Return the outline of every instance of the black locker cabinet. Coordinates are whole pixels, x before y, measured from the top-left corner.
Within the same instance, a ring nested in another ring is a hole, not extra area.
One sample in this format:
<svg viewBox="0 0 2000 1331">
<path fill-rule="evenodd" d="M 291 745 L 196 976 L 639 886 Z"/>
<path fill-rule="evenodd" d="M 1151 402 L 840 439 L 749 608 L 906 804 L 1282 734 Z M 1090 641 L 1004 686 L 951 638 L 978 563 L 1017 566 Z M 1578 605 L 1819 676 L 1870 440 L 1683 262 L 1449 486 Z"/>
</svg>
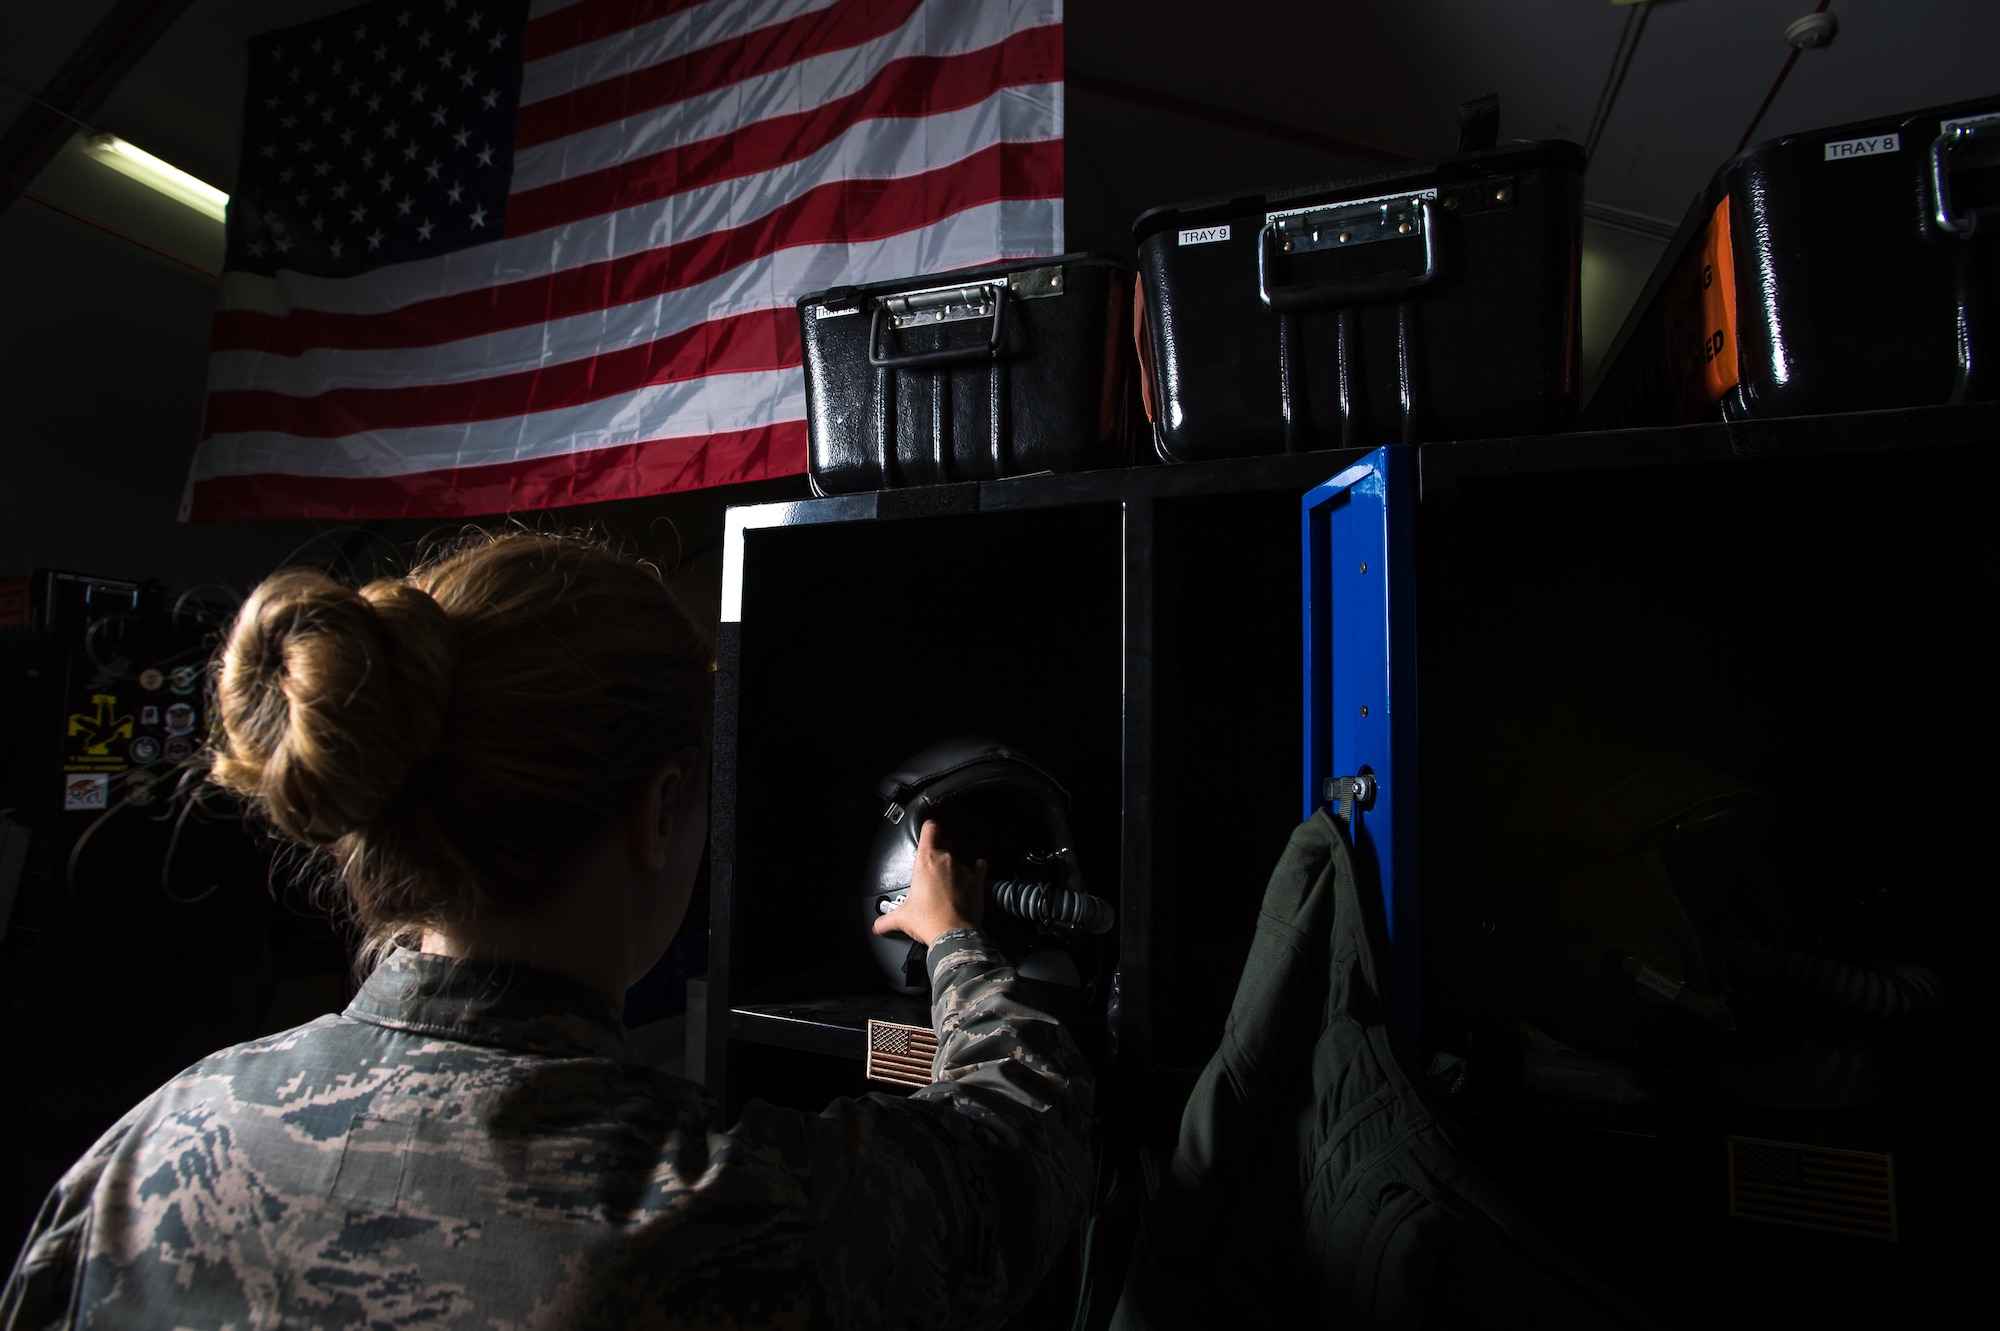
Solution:
<svg viewBox="0 0 2000 1331">
<path fill-rule="evenodd" d="M 1191 1078 L 1215 1048 L 1267 874 L 1297 818 L 1343 777 L 1376 776 L 1354 805 L 1361 856 L 1387 897 L 1396 1024 L 1412 1068 L 1485 1169 L 1561 1243 L 1671 1325 L 1907 1318 L 1958 1306 L 1977 1268 L 1983 1083 L 1963 1070 L 1993 1025 L 1991 843 L 1996 730 L 1990 641 L 2000 566 L 1990 520 L 2000 409 L 1984 405 L 1329 452 L 1073 476 L 1043 476 L 737 509 L 729 515 L 717 719 L 709 1081 L 733 1113 L 750 1094 L 809 1107 L 862 1091 L 866 1019 L 924 1021 L 921 1008 L 888 992 L 851 929 L 849 877 L 879 817 L 874 782 L 902 757 L 940 734 L 969 729 L 1018 743 L 1068 783 L 1086 873 L 1119 906 L 1117 1003 L 1072 1018 L 1100 1068 L 1105 1142 L 1168 1143 Z"/>
</svg>

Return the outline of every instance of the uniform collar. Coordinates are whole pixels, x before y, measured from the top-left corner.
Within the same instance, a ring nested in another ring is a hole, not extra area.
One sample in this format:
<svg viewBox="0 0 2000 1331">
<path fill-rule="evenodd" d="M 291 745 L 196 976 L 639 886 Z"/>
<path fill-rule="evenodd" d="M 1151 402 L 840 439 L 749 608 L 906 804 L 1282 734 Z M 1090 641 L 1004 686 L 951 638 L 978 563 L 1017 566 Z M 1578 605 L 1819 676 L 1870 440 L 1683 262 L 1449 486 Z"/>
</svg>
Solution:
<svg viewBox="0 0 2000 1331">
<path fill-rule="evenodd" d="M 544 1055 L 606 1057 L 636 1062 L 619 1018 L 600 997 L 575 979 L 513 963 L 453 958 L 398 948 L 378 965 L 345 1011 L 348 1016 L 377 1025 L 464 1042 Z"/>
</svg>

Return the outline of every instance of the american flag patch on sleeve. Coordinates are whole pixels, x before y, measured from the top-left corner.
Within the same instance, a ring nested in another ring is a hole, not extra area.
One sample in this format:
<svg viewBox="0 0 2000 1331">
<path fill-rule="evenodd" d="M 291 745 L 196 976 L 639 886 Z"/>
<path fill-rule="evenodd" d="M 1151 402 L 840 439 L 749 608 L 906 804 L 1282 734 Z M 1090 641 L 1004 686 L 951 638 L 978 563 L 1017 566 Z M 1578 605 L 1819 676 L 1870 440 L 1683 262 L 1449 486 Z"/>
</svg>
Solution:
<svg viewBox="0 0 2000 1331">
<path fill-rule="evenodd" d="M 866 1077 L 870 1080 L 912 1087 L 923 1087 L 933 1083 L 932 1070 L 938 1047 L 937 1037 L 930 1028 L 870 1019 L 867 1024 Z"/>
</svg>

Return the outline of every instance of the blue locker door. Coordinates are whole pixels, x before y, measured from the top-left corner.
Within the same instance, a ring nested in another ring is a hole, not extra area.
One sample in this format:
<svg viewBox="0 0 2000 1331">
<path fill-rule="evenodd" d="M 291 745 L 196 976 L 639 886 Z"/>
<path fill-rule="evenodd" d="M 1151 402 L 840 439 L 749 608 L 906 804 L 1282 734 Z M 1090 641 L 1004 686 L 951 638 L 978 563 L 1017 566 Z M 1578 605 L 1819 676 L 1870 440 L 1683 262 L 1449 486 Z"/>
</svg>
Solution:
<svg viewBox="0 0 2000 1331">
<path fill-rule="evenodd" d="M 1420 1051 L 1419 945 L 1413 527 L 1414 493 L 1413 448 L 1396 444 L 1378 449 L 1306 495 L 1302 505 L 1304 617 L 1304 817 L 1345 797 L 1351 802 L 1350 832 L 1364 886 L 1371 877 L 1379 882 L 1391 959 L 1391 1001 L 1397 1041 L 1411 1058 Z"/>
</svg>

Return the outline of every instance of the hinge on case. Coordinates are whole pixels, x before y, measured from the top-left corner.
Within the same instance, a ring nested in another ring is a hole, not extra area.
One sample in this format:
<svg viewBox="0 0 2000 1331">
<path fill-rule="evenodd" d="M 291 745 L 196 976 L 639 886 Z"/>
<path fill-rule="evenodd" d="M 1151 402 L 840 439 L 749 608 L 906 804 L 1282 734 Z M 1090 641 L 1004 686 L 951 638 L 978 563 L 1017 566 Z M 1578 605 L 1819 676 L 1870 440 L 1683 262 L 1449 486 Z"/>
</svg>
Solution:
<svg viewBox="0 0 2000 1331">
<path fill-rule="evenodd" d="M 1353 811 L 1357 805 L 1364 811 L 1372 805 L 1377 787 L 1374 775 L 1364 772 L 1358 775 L 1325 778 L 1322 793 L 1323 799 L 1337 806 L 1336 815 L 1344 822 L 1351 822 Z"/>
<path fill-rule="evenodd" d="M 1031 299 L 1060 295 L 1063 288 L 1063 269 L 1060 264 L 1021 270 L 1010 275 L 1008 279 L 1008 288 L 1016 296 L 1023 299 Z"/>
<path fill-rule="evenodd" d="M 1518 194 L 1515 178 L 1511 176 L 1490 176 L 1452 186 L 1443 191 L 1440 205 L 1445 213 L 1458 217 L 1491 212 L 1511 211 L 1515 208 Z"/>
</svg>

